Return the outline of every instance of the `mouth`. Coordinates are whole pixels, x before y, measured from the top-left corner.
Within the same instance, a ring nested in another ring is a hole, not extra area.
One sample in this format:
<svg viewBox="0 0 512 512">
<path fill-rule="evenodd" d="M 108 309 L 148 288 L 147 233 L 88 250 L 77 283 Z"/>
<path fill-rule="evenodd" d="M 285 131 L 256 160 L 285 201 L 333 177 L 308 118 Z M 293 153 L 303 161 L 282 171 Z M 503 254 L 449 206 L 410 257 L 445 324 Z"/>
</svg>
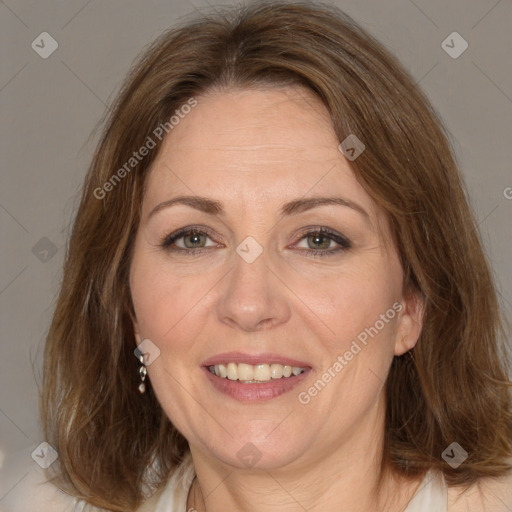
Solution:
<svg viewBox="0 0 512 512">
<path fill-rule="evenodd" d="M 290 391 L 306 378 L 312 368 L 305 362 L 270 354 L 250 355 L 232 352 L 228 354 L 221 354 L 204 362 L 202 368 L 207 379 L 212 385 L 214 390 L 242 402 L 258 402 L 273 399 Z"/>
<path fill-rule="evenodd" d="M 255 365 L 243 363 L 228 362 L 230 363 L 219 364 L 208 366 L 208 371 L 218 377 L 247 384 L 254 383 L 269 382 L 280 379 L 286 379 L 297 376 L 305 372 L 307 368 L 275 363 L 270 364 L 266 363 L 260 363 Z"/>
</svg>

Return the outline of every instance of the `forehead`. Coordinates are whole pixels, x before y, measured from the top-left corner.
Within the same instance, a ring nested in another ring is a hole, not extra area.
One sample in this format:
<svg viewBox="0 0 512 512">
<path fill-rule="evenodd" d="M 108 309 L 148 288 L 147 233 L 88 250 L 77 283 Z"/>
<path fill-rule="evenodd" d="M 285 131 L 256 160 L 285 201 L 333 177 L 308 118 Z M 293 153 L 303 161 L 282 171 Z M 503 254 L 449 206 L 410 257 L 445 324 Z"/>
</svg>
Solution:
<svg viewBox="0 0 512 512">
<path fill-rule="evenodd" d="M 256 202 L 263 208 L 262 197 L 267 209 L 274 201 L 277 205 L 299 197 L 314 195 L 331 195 L 337 193 L 363 204 L 368 212 L 376 206 L 357 181 L 347 161 L 338 148 L 339 144 L 327 109 L 313 93 L 301 88 L 235 89 L 196 97 L 198 103 L 168 134 L 151 169 L 147 185 L 146 210 L 158 202 L 180 194 L 194 194 L 213 197 L 225 203 L 238 202 L 238 207 Z"/>
</svg>

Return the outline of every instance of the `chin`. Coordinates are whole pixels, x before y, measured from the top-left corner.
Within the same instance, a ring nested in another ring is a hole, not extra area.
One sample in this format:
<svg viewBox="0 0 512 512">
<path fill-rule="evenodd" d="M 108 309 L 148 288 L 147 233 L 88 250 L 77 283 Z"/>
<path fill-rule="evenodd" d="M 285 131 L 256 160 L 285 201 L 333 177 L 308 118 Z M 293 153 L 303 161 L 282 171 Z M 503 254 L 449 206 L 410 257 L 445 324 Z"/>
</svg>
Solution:
<svg viewBox="0 0 512 512">
<path fill-rule="evenodd" d="M 303 437 L 297 429 L 293 431 L 284 429 L 278 433 L 276 427 L 277 423 L 273 421 L 274 427 L 262 429 L 240 429 L 243 434 L 233 433 L 233 438 L 227 436 L 220 444 L 218 438 L 216 446 L 209 446 L 208 449 L 213 456 L 225 464 L 237 468 L 257 471 L 266 470 L 273 470 L 291 465 L 300 458 L 311 446 L 314 436 Z"/>
</svg>

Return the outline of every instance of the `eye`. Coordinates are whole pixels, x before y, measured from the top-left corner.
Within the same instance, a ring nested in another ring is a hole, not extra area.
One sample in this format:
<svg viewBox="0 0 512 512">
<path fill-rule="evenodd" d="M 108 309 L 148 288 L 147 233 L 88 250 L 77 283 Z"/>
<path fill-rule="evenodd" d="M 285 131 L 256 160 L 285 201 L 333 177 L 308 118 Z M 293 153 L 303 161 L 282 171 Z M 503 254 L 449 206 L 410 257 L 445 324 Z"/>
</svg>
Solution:
<svg viewBox="0 0 512 512">
<path fill-rule="evenodd" d="M 317 227 L 308 231 L 302 231 L 300 240 L 293 247 L 299 248 L 301 252 L 313 256 L 328 256 L 345 251 L 351 248 L 351 243 L 346 237 L 338 233 L 327 228 Z M 218 247 L 219 245 L 212 241 L 213 236 L 209 230 L 205 228 L 188 226 L 168 235 L 161 241 L 160 245 L 165 249 L 169 251 L 180 252 L 187 255 L 192 255 L 202 253 L 208 251 L 212 247 Z M 304 242 L 308 245 L 306 249 L 299 245 Z M 337 244 L 337 247 L 332 247 L 333 243 Z M 207 245 L 209 239 L 212 243 Z"/>
<path fill-rule="evenodd" d="M 351 245 L 350 241 L 344 236 L 327 228 L 321 228 L 323 227 L 303 232 L 299 243 L 294 246 L 298 248 L 303 240 L 308 248 L 302 249 L 306 254 L 314 256 L 329 256 L 350 249 Z M 333 248 L 331 247 L 333 242 L 339 246 Z"/>
<path fill-rule="evenodd" d="M 161 243 L 161 246 L 166 249 L 172 251 L 182 251 L 193 254 L 201 252 L 208 247 L 216 246 L 215 242 L 209 245 L 206 245 L 207 239 L 211 239 L 211 233 L 203 228 L 187 227 L 179 230 L 166 236 Z"/>
</svg>

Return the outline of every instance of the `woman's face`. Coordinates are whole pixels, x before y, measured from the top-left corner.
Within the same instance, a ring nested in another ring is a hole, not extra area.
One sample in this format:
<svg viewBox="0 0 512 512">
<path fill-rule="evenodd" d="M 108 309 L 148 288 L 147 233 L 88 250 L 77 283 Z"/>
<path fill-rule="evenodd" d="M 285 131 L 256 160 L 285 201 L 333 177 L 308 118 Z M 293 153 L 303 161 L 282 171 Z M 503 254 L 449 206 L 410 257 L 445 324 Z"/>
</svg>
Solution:
<svg viewBox="0 0 512 512">
<path fill-rule="evenodd" d="M 253 464 L 268 469 L 320 460 L 363 435 L 376 437 L 383 424 L 384 383 L 393 357 L 414 346 L 420 331 L 420 310 L 413 299 L 402 296 L 402 271 L 385 217 L 358 182 L 340 149 L 326 108 L 310 93 L 297 88 L 254 90 L 234 90 L 197 97 L 198 104 L 172 129 L 151 169 L 142 208 L 142 218 L 136 238 L 129 281 L 137 320 L 134 324 L 138 342 L 148 338 L 161 352 L 148 367 L 149 379 L 166 414 L 195 450 L 237 468 Z M 204 198 L 168 203 L 183 196 Z M 330 198 L 336 201 L 320 202 L 318 198 Z"/>
</svg>

